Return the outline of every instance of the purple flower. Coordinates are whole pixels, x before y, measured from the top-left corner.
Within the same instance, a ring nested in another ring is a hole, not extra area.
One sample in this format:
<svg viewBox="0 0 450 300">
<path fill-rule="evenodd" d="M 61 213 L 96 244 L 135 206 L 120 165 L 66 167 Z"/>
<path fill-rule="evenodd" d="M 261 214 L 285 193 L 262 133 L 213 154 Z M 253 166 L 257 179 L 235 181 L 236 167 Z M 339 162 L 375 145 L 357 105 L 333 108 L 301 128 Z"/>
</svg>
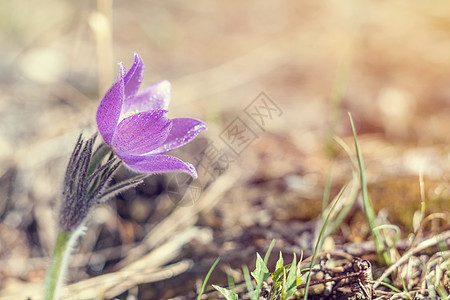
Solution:
<svg viewBox="0 0 450 300">
<path fill-rule="evenodd" d="M 186 144 L 193 140 L 206 126 L 202 121 L 189 118 L 179 118 L 171 119 L 166 116 L 171 96 L 171 87 L 169 81 L 163 81 L 149 86 L 138 92 L 143 78 L 144 65 L 140 56 L 136 53 L 132 68 L 127 72 L 124 66 L 120 64 L 119 78 L 104 96 L 98 108 L 96 117 L 98 130 L 105 142 L 112 147 L 117 156 L 130 168 L 138 172 L 147 173 L 180 172 L 185 172 L 196 178 L 197 174 L 194 166 L 175 157 L 163 154 Z"/>
</svg>

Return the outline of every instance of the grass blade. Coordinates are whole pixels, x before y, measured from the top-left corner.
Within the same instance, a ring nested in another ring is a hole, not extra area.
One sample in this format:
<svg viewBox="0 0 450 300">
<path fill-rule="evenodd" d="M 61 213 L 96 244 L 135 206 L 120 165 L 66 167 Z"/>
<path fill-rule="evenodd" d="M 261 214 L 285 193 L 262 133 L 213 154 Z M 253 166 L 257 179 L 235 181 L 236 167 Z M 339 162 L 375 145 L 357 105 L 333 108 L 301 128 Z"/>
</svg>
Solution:
<svg viewBox="0 0 450 300">
<path fill-rule="evenodd" d="M 391 265 L 391 259 L 389 255 L 385 250 L 382 236 L 380 232 L 374 229 L 377 227 L 376 220 L 376 216 L 370 201 L 368 193 L 367 184 L 365 177 L 365 173 L 364 164 L 361 152 L 359 146 L 356 132 L 354 124 L 352 117 L 350 113 L 348 113 L 354 137 L 354 141 L 356 153 L 358 161 L 361 188 L 363 200 L 364 209 L 368 220 L 370 230 L 375 243 L 377 254 L 382 257 L 384 261 L 387 265 Z"/>
<path fill-rule="evenodd" d="M 322 210 L 321 217 L 322 223 L 324 218 L 324 213 L 328 204 L 330 196 L 332 183 L 332 179 L 333 169 L 334 163 L 333 163 L 330 168 L 326 181 L 325 185 L 324 190 L 322 201 Z"/>
<path fill-rule="evenodd" d="M 258 300 L 259 296 L 259 290 L 256 295 L 253 287 L 251 278 L 250 273 L 247 266 L 245 265 L 242 266 L 243 272 L 243 273 L 246 284 L 248 290 L 252 300 Z"/>
<path fill-rule="evenodd" d="M 209 270 L 202 284 L 201 289 L 197 298 L 197 300 L 201 300 L 201 297 L 205 289 L 207 282 L 209 278 L 212 273 L 212 272 L 220 260 L 220 258 L 217 258 Z"/>
<path fill-rule="evenodd" d="M 275 240 L 274 238 L 271 242 L 267 251 L 264 258 L 264 263 L 267 265 L 268 260 L 270 256 L 272 250 L 275 244 Z"/>
<path fill-rule="evenodd" d="M 313 266 L 314 266 L 316 256 L 325 236 L 325 235 L 330 218 L 333 213 L 334 209 L 336 206 L 346 187 L 347 186 L 344 186 L 336 197 L 335 201 L 326 218 L 324 222 L 317 241 L 315 247 L 312 257 L 311 261 L 310 268 L 307 278 L 305 289 L 304 300 L 307 300 L 308 295 L 308 291 L 311 280 Z"/>
</svg>

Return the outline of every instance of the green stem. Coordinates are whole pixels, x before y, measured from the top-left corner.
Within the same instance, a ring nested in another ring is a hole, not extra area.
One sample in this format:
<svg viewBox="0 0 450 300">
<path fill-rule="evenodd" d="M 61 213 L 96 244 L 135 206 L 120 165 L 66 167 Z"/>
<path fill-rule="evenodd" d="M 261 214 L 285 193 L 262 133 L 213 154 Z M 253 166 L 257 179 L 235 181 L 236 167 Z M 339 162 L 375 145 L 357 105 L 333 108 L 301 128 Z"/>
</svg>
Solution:
<svg viewBox="0 0 450 300">
<path fill-rule="evenodd" d="M 52 300 L 57 299 L 57 293 L 62 281 L 67 265 L 67 259 L 68 259 L 70 250 L 69 243 L 73 233 L 69 232 L 61 231 L 58 234 L 46 276 L 45 283 L 44 296 L 43 300 Z"/>
</svg>

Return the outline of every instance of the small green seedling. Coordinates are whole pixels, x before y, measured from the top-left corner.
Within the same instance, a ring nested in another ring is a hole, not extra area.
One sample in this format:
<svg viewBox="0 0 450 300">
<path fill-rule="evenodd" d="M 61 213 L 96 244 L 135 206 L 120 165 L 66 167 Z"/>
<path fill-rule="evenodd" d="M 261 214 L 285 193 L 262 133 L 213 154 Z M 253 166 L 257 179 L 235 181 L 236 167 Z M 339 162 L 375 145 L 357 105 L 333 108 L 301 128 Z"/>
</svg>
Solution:
<svg viewBox="0 0 450 300">
<path fill-rule="evenodd" d="M 301 278 L 300 265 L 302 260 L 302 256 L 297 264 L 295 252 L 292 263 L 284 265 L 284 260 L 281 252 L 280 252 L 278 261 L 276 262 L 275 271 L 271 274 L 267 267 L 268 254 L 267 253 L 264 261 L 258 253 L 257 254 L 256 265 L 255 270 L 250 274 L 255 280 L 257 284 L 257 288 L 254 290 L 250 282 L 250 275 L 246 266 L 243 267 L 244 275 L 246 275 L 248 289 L 252 300 L 259 300 L 262 284 L 270 275 L 272 278 L 272 285 L 266 296 L 268 300 L 276 300 L 274 299 L 286 300 L 296 292 L 297 288 L 302 282 Z M 228 300 L 237 300 L 238 296 L 236 293 L 230 290 L 219 286 L 213 285 L 214 288 L 219 292 Z"/>
</svg>

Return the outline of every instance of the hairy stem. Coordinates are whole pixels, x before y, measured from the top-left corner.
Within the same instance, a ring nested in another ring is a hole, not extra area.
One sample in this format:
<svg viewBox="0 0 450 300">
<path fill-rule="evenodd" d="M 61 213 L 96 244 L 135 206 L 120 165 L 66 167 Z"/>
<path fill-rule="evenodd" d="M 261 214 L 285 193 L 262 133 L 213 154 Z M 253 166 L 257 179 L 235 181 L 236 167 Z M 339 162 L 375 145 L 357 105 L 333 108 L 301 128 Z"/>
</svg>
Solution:
<svg viewBox="0 0 450 300">
<path fill-rule="evenodd" d="M 50 262 L 45 279 L 44 300 L 52 300 L 57 299 L 59 289 L 63 280 L 63 277 L 67 267 L 67 261 L 69 257 L 70 251 L 70 243 L 73 233 L 73 232 L 60 231 L 58 234 Z"/>
</svg>

